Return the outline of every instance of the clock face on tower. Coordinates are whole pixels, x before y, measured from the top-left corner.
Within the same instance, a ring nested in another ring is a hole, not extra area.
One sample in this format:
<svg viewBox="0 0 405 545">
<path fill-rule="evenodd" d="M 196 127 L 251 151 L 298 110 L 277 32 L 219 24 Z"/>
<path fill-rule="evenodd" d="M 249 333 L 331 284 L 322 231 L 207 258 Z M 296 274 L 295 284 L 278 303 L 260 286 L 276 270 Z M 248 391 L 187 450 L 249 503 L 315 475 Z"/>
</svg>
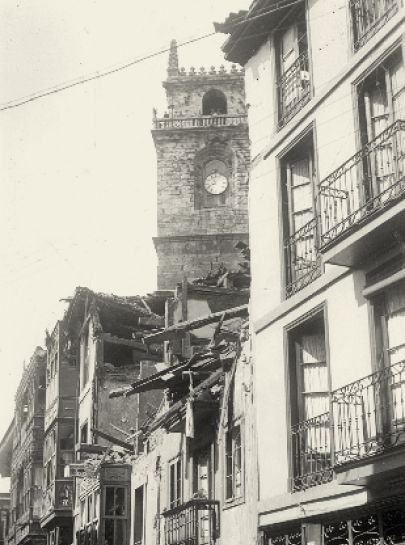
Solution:
<svg viewBox="0 0 405 545">
<path fill-rule="evenodd" d="M 222 174 L 217 171 L 213 172 L 206 177 L 204 182 L 204 186 L 208 193 L 214 195 L 218 195 L 224 192 L 228 185 L 228 181 L 226 177 Z"/>
</svg>

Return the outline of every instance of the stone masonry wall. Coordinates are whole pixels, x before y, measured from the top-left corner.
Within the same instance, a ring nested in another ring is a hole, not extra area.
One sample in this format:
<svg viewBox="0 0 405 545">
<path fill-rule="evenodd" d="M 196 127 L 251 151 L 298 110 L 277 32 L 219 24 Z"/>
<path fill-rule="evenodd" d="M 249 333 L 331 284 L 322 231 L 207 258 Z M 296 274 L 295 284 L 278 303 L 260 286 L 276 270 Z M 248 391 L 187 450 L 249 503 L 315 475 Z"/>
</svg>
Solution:
<svg viewBox="0 0 405 545">
<path fill-rule="evenodd" d="M 185 275 L 189 281 L 195 278 L 205 277 L 210 270 L 217 270 L 223 263 L 230 269 L 236 269 L 243 259 L 239 251 L 234 248 L 239 240 L 248 244 L 248 233 L 229 235 L 216 235 L 197 237 L 185 237 L 177 240 L 173 238 L 167 239 L 155 239 L 155 244 L 158 256 L 158 289 L 173 289 L 179 283 Z"/>
<path fill-rule="evenodd" d="M 244 81 L 244 77 L 242 73 L 227 74 L 225 71 L 223 74 L 213 75 L 186 75 L 168 79 L 164 84 L 166 95 L 168 108 L 171 116 L 173 111 L 173 116 L 197 116 L 202 114 L 202 100 L 205 93 L 213 88 L 223 92 L 227 99 L 227 110 L 228 115 L 246 115 Z"/>
<path fill-rule="evenodd" d="M 174 236 L 182 234 L 210 234 L 244 232 L 248 232 L 248 189 L 249 145 L 247 124 L 237 126 L 218 128 L 209 128 L 156 131 L 154 135 L 157 155 L 158 173 L 158 236 Z M 210 146 L 216 140 L 226 143 L 233 153 L 232 176 L 230 180 L 230 197 L 228 205 L 209 209 L 198 209 L 195 202 L 195 183 L 198 183 L 194 159 L 198 152 Z"/>
</svg>

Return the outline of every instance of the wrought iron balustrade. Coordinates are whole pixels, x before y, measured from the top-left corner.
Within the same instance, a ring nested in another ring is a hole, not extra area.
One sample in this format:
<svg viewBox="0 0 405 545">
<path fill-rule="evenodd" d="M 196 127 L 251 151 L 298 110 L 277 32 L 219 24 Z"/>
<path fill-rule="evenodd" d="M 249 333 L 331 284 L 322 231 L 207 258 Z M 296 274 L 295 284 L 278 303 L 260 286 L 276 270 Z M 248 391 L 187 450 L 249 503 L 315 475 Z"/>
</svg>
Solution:
<svg viewBox="0 0 405 545">
<path fill-rule="evenodd" d="M 165 545 L 210 545 L 214 544 L 219 536 L 219 501 L 211 500 L 195 499 L 163 513 L 162 514 L 165 520 Z"/>
<path fill-rule="evenodd" d="M 378 30 L 384 26 L 387 22 L 399 9 L 398 0 L 350 0 L 349 4 L 352 16 L 354 36 L 354 48 L 357 52 Z"/>
<path fill-rule="evenodd" d="M 293 468 L 292 491 L 304 490 L 317 485 L 331 481 L 333 476 L 331 453 L 330 430 L 330 424 L 329 413 L 325 413 L 294 425 L 291 429 L 293 464 Z"/>
<path fill-rule="evenodd" d="M 311 87 L 309 67 L 308 52 L 304 51 L 281 77 L 277 81 L 279 104 L 279 128 L 281 128 L 289 122 L 305 105 L 311 99 Z"/>
<path fill-rule="evenodd" d="M 405 193 L 405 121 L 398 120 L 365 146 L 320 183 L 317 200 L 320 228 L 320 243 L 321 247 L 332 241 L 352 227 L 402 197 Z"/>
<path fill-rule="evenodd" d="M 317 223 L 315 217 L 311 221 L 306 224 L 284 242 L 287 271 L 287 277 L 286 296 L 290 297 L 320 276 L 321 270 L 320 258 L 317 249 Z"/>
<path fill-rule="evenodd" d="M 242 124 L 247 123 L 247 115 L 235 115 L 220 114 L 216 115 L 210 115 L 206 116 L 204 115 L 185 117 L 175 117 L 153 118 L 153 128 L 158 129 L 194 128 L 209 127 L 213 127 L 236 126 Z"/>
<path fill-rule="evenodd" d="M 332 392 L 333 434 L 335 465 L 341 464 L 375 455 L 398 446 L 405 444 L 405 360 L 388 367 Z"/>
</svg>

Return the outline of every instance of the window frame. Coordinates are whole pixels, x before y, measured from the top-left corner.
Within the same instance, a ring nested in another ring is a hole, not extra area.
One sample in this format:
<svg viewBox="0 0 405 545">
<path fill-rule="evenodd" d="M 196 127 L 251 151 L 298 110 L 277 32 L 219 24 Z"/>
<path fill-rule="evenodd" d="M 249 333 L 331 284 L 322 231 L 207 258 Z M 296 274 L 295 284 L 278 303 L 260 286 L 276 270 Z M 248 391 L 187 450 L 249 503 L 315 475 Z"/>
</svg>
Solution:
<svg viewBox="0 0 405 545">
<path fill-rule="evenodd" d="M 224 432 L 224 440 L 223 444 L 224 448 L 223 453 L 223 480 L 224 484 L 223 489 L 223 494 L 224 508 L 244 502 L 245 488 L 245 475 L 244 452 L 244 420 L 242 416 L 227 424 L 228 425 Z M 240 440 L 239 448 L 240 465 L 238 474 L 234 471 L 235 463 L 235 433 L 237 429 Z M 240 474 L 240 494 L 236 496 L 235 475 Z M 229 479 L 231 479 L 232 494 L 228 496 L 228 489 Z M 230 438 L 231 450 L 228 450 L 229 440 Z M 229 464 L 232 472 L 228 473 Z"/>
<path fill-rule="evenodd" d="M 275 92 L 277 103 L 277 131 L 282 130 L 305 106 L 313 97 L 312 73 L 310 56 L 309 27 L 307 17 L 307 8 L 306 7 L 293 9 L 286 21 L 283 22 L 283 29 L 278 29 L 275 34 L 274 45 L 275 43 L 275 67 L 276 71 L 275 88 Z M 300 72 L 301 89 L 300 93 L 301 97 L 296 103 L 299 107 L 293 106 L 288 110 L 286 103 L 282 100 L 279 83 L 292 67 L 306 52 L 307 57 L 306 66 L 307 70 L 303 70 L 301 65 L 299 72 Z M 283 70 L 283 39 L 289 31 L 293 31 L 293 47 L 291 51 L 295 53 L 295 60 L 290 64 L 286 70 Z M 308 79 L 306 80 L 301 78 L 301 72 L 308 71 Z M 302 85 L 302 81 L 307 81 L 307 93 Z M 300 41 L 305 38 L 305 46 L 300 47 Z M 300 39 L 300 26 L 303 25 L 303 31 Z"/>
<path fill-rule="evenodd" d="M 172 509 L 181 505 L 184 501 L 184 488 L 183 469 L 184 465 L 181 453 L 173 458 L 168 462 L 168 490 L 167 492 L 168 508 Z M 173 486 L 174 482 L 176 484 L 175 489 Z M 173 468 L 173 472 L 174 480 L 172 474 L 172 467 Z"/>
<path fill-rule="evenodd" d="M 328 387 L 329 394 L 332 390 L 332 383 L 330 363 L 329 329 L 328 322 L 327 301 L 324 301 L 300 317 L 284 327 L 284 369 L 286 389 L 286 421 L 287 429 L 288 475 L 289 473 L 288 484 L 289 493 L 294 491 L 293 483 L 296 477 L 294 467 L 294 458 L 292 432 L 292 427 L 300 422 L 299 418 L 301 413 L 300 405 L 301 401 L 298 398 L 299 383 L 297 373 L 296 340 L 300 330 L 312 322 L 322 321 L 323 325 L 325 341 L 325 367 L 327 375 Z M 333 429 L 333 412 L 330 405 L 330 395 L 329 398 L 329 420 L 331 429 Z M 331 455 L 333 460 L 333 442 L 331 437 L 330 440 Z"/>
<path fill-rule="evenodd" d="M 107 483 L 102 486 L 102 495 L 103 499 L 102 504 L 102 512 L 100 518 L 102 522 L 102 529 L 101 527 L 103 542 L 104 544 L 106 541 L 106 521 L 114 521 L 114 535 L 113 542 L 108 545 L 125 545 L 128 541 L 129 530 L 128 523 L 129 518 L 128 516 L 130 505 L 130 499 L 128 496 L 128 485 L 116 482 L 118 483 Z M 116 514 L 115 512 L 119 505 L 115 503 L 115 497 L 113 506 L 114 512 L 113 514 L 107 514 L 107 489 L 113 489 L 115 495 L 117 489 L 123 489 L 124 509 L 124 514 Z M 122 521 L 122 542 L 118 541 L 116 521 Z M 88 518 L 87 513 L 85 518 Z M 87 509 L 87 502 L 86 507 Z"/>
</svg>

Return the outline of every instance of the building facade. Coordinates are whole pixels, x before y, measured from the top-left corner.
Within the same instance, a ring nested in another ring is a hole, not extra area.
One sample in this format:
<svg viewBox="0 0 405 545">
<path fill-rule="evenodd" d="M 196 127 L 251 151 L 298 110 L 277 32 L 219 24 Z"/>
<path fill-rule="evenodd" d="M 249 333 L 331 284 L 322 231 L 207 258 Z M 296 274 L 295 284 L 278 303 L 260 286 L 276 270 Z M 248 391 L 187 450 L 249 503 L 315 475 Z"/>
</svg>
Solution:
<svg viewBox="0 0 405 545">
<path fill-rule="evenodd" d="M 247 304 L 236 308 L 183 322 L 145 338 L 146 342 L 160 342 L 175 344 L 188 332 L 194 337 L 200 335 L 199 351 L 146 380 L 135 382 L 126 395 L 165 387 L 165 403 L 156 417 L 145 425 L 145 449 L 143 454 L 135 458 L 132 464 L 131 493 L 131 544 L 154 545 L 179 545 L 186 543 L 209 545 L 232 542 L 240 545 L 254 542 L 257 534 L 256 521 L 257 472 L 255 452 L 255 427 L 252 382 L 251 340 L 249 334 Z"/>
<path fill-rule="evenodd" d="M 46 342 L 47 348 L 46 389 L 46 409 L 44 423 L 43 486 L 43 496 L 41 525 L 48 535 L 48 545 L 68 545 L 72 542 L 73 534 L 72 529 L 73 517 L 73 480 L 66 473 L 66 468 L 75 461 L 75 432 L 77 412 L 76 404 L 78 388 L 79 367 L 77 359 L 78 342 L 68 338 L 62 321 L 58 321 L 51 335 L 47 335 Z"/>
<path fill-rule="evenodd" d="M 40 525 L 42 497 L 42 467 L 44 436 L 44 424 L 46 381 L 46 351 L 38 346 L 24 372 L 16 393 L 13 432 L 13 440 L 10 485 L 10 506 L 7 543 L 11 545 L 46 545 L 46 535 Z"/>
<path fill-rule="evenodd" d="M 405 135 L 404 6 L 402 0 L 309 0 L 294 2 L 258 1 L 245 13 L 230 16 L 217 30 L 231 34 L 223 47 L 227 59 L 245 66 L 252 159 L 250 186 L 251 311 L 255 340 L 255 384 L 259 478 L 258 528 L 264 542 L 276 544 L 320 544 L 399 543 L 405 540 L 405 407 L 404 400 L 405 290 L 404 253 L 405 231 Z"/>
<path fill-rule="evenodd" d="M 158 259 L 158 289 L 173 289 L 185 276 L 190 279 L 205 275 L 210 269 L 217 270 L 223 265 L 230 269 L 237 267 L 240 256 L 235 246 L 239 241 L 248 242 L 248 222 L 247 218 L 248 194 L 249 145 L 243 72 L 233 67 L 229 73 L 222 67 L 218 72 L 213 67 L 207 72 L 203 67 L 198 73 L 192 68 L 189 74 L 179 67 L 176 44 L 174 40 L 171 45 L 167 80 L 163 83 L 166 93 L 168 112 L 159 117 L 155 114 L 152 133 L 157 155 L 157 201 L 158 223 L 157 236 L 154 240 Z"/>
</svg>

